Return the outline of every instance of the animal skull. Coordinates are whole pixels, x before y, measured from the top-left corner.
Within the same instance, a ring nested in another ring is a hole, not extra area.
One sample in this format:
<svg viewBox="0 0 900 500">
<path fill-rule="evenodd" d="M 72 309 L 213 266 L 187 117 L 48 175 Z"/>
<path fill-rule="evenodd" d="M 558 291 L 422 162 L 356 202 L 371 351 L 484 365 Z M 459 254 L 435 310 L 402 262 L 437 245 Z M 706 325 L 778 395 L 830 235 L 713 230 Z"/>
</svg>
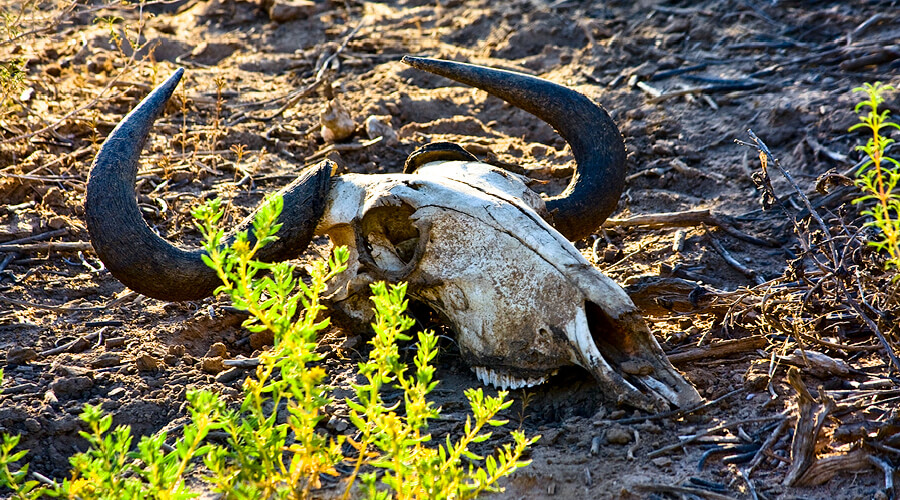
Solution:
<svg viewBox="0 0 900 500">
<path fill-rule="evenodd" d="M 561 367 L 576 364 L 590 371 L 606 395 L 622 403 L 649 410 L 691 406 L 702 399 L 693 387 L 672 367 L 625 291 L 587 262 L 569 240 L 582 238 L 598 227 L 615 206 L 624 182 L 624 148 L 617 129 L 605 112 L 581 94 L 549 82 L 521 74 L 444 61 L 404 58 L 411 65 L 487 90 L 553 125 L 572 147 L 578 166 L 570 186 L 560 196 L 546 200 L 528 188 L 528 179 L 480 162 L 454 144 L 432 144 L 412 153 L 402 174 L 331 176 L 332 165 L 326 161 L 312 168 L 281 192 L 285 200 L 279 241 L 265 248 L 264 260 L 284 260 L 303 252 L 313 234 L 327 234 L 335 244 L 350 247 L 350 265 L 330 290 L 332 307 L 353 321 L 367 323 L 372 317 L 367 285 L 377 280 L 409 282 L 409 294 L 445 317 L 456 333 L 462 356 L 482 382 L 508 389 L 541 384 Z M 112 133 L 96 158 L 87 190 L 86 215 L 93 245 L 109 270 L 126 285 L 147 295 L 168 300 L 189 300 L 212 294 L 218 279 L 201 261 L 200 252 L 181 250 L 155 235 L 141 219 L 133 189 L 138 156 L 152 123 L 181 78 L 181 69 L 143 101 Z M 253 219 L 252 214 L 234 232 L 245 229 Z"/>
</svg>

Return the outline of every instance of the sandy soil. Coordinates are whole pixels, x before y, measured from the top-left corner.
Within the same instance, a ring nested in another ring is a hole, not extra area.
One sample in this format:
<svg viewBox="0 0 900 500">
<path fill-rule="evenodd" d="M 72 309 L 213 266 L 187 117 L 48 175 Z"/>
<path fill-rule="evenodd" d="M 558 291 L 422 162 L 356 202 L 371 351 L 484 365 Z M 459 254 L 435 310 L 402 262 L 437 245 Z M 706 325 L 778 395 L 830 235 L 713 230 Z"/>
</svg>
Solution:
<svg viewBox="0 0 900 500">
<path fill-rule="evenodd" d="M 805 187 L 827 170 L 847 171 L 856 161 L 852 88 L 868 81 L 898 82 L 897 54 L 881 49 L 899 38 L 897 2 L 783 1 L 620 2 L 444 0 L 376 3 L 340 2 L 183 0 L 150 4 L 143 11 L 127 6 L 80 5 L 54 22 L 56 9 L 25 18 L 26 27 L 49 29 L 0 46 L 5 61 L 16 56 L 27 61 L 25 83 L 0 116 L 0 244 L 55 231 L 52 241 L 72 242 L 77 251 L 0 250 L 0 353 L 7 353 L 5 392 L 0 398 L 0 431 L 22 434 L 32 469 L 50 477 L 65 477 L 68 455 L 83 448 L 77 416 L 85 402 L 100 405 L 139 434 L 174 428 L 186 418 L 184 395 L 190 388 L 208 388 L 238 401 L 242 377 L 203 372 L 200 361 L 213 343 L 224 342 L 230 357 L 251 355 L 265 345 L 239 328 L 241 319 L 217 299 L 173 304 L 134 295 L 103 269 L 86 242 L 82 200 L 91 161 L 102 139 L 137 100 L 177 67 L 187 67 L 186 79 L 148 143 L 138 185 L 147 222 L 173 241 L 196 244 L 188 210 L 199 200 L 219 195 L 229 200 L 230 220 L 245 216 L 264 195 L 289 182 L 304 165 L 326 156 L 338 162 L 341 172 L 398 172 L 410 151 L 429 141 L 454 140 L 487 162 L 523 168 L 551 193 L 563 187 L 574 163 L 566 146 L 550 127 L 486 94 L 407 67 L 398 61 L 403 54 L 448 58 L 527 72 L 573 87 L 601 103 L 616 120 L 628 147 L 629 183 L 614 217 L 705 208 L 728 216 L 741 231 L 776 244 L 756 246 L 714 229 L 714 237 L 741 263 L 768 279 L 780 275 L 795 244 L 784 216 L 761 210 L 751 171 L 759 168 L 756 151 L 733 143 L 754 129 Z M 509 427 L 544 436 L 530 453 L 534 464 L 515 475 L 496 498 L 696 498 L 640 489 L 640 484 L 685 485 L 739 498 L 885 498 L 881 472 L 842 473 L 815 489 L 783 487 L 786 464 L 769 458 L 752 474 L 753 493 L 737 470 L 714 452 L 701 462 L 709 443 L 698 443 L 650 459 L 647 454 L 684 436 L 726 423 L 771 416 L 792 406 L 793 396 L 778 370 L 772 400 L 749 365 L 769 354 L 755 349 L 733 355 L 675 364 L 708 400 L 744 390 L 705 410 L 680 417 L 641 420 L 642 413 L 607 402 L 581 370 L 567 370 L 542 387 L 516 394 Z M 716 290 L 733 291 L 756 283 L 723 260 L 703 226 L 682 228 L 613 227 L 577 244 L 588 258 L 619 283 L 632 285 L 649 276 L 674 275 Z M 637 298 L 666 351 L 677 352 L 703 342 L 739 339 L 755 333 L 751 328 L 723 328 L 722 310 L 666 311 L 645 294 Z M 437 399 L 449 417 L 432 428 L 436 434 L 456 431 L 466 405 L 461 391 L 478 383 L 446 341 L 439 362 Z M 335 330 L 328 332 L 326 367 L 338 384 L 366 352 L 364 332 Z M 319 131 L 319 114 L 330 94 L 341 102 L 358 126 L 354 135 L 331 148 Z M 715 436 L 763 441 L 773 428 L 752 421 Z M 391 127 L 399 140 L 369 144 L 364 122 L 373 115 Z M 53 355 L 41 352 L 91 334 L 91 343 Z M 112 35 L 134 37 L 139 26 L 144 49 L 135 53 L 127 39 L 118 47 Z M 328 252 L 329 242 L 320 238 L 306 254 L 307 261 Z M 839 389 L 843 381 L 827 377 L 809 384 Z M 671 92 L 705 85 L 708 91 L 669 96 Z M 339 51 L 315 86 L 323 61 Z M 786 458 L 788 440 L 782 440 L 774 453 Z M 97 16 L 120 16 L 112 28 Z M 673 240 L 684 235 L 683 250 L 673 251 Z M 885 366 L 876 353 L 866 355 L 873 365 Z M 888 106 L 898 110 L 897 96 L 888 96 Z M 242 157 L 229 149 L 244 145 Z"/>
</svg>

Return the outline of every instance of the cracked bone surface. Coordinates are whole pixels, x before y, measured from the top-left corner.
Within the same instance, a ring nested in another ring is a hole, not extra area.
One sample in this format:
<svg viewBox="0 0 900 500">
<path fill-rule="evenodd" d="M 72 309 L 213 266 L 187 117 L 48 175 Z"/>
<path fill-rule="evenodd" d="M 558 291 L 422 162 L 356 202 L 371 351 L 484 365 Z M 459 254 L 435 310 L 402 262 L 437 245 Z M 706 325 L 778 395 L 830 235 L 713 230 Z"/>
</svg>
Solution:
<svg viewBox="0 0 900 500">
<path fill-rule="evenodd" d="M 592 234 L 614 209 L 625 184 L 625 150 L 621 135 L 608 114 L 584 95 L 543 79 L 517 73 L 442 60 L 403 58 L 409 65 L 483 89 L 551 124 L 569 144 L 576 161 L 575 173 L 563 193 L 545 199 L 528 188 L 528 179 L 479 162 L 455 144 L 435 143 L 411 153 L 401 174 L 332 176 L 334 164 L 326 160 L 305 170 L 280 192 L 284 200 L 277 240 L 261 249 L 256 257 L 269 262 L 299 257 L 315 233 L 329 235 L 334 243 L 351 248 L 349 268 L 333 286 L 329 297 L 336 313 L 358 323 L 370 320 L 369 284 L 375 280 L 409 282 L 409 294 L 444 316 L 456 332 L 461 354 L 481 381 L 506 389 L 542 384 L 562 366 L 579 365 L 591 372 L 607 398 L 650 411 L 691 406 L 702 399 L 694 388 L 673 368 L 629 297 L 619 286 L 588 263 L 571 242 Z M 109 272 L 136 292 L 164 300 L 196 300 L 212 295 L 220 280 L 204 263 L 202 250 L 178 248 L 148 227 L 137 204 L 134 188 L 140 153 L 157 116 L 161 114 L 184 72 L 179 69 L 145 98 L 111 133 L 95 158 L 86 192 L 85 217 L 92 245 Z M 252 225 L 253 213 L 225 236 L 227 242 Z"/>
<path fill-rule="evenodd" d="M 697 391 L 673 368 L 624 290 L 592 266 L 575 247 L 541 217 L 545 203 L 517 176 L 483 163 L 460 161 L 435 161 L 422 166 L 413 174 L 379 175 L 345 175 L 334 179 L 323 218 L 315 232 L 329 235 L 334 243 L 351 248 L 350 268 L 335 283 L 330 298 L 332 305 L 361 324 L 372 320 L 367 284 L 384 279 L 409 282 L 409 295 L 433 308 L 451 324 L 463 358 L 481 381 L 502 388 L 518 388 L 543 383 L 562 366 L 581 365 L 593 375 L 605 393 L 622 403 L 653 411 L 673 406 L 685 407 L 701 401 Z M 627 362 L 629 374 L 621 371 L 621 363 Z"/>
</svg>

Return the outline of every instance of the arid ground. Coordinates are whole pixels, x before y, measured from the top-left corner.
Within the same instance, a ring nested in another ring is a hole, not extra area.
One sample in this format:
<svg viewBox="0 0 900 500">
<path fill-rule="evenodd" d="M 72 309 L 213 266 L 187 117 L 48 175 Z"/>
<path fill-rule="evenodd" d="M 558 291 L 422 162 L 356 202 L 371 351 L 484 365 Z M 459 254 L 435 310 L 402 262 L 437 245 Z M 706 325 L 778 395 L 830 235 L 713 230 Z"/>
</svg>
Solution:
<svg viewBox="0 0 900 500">
<path fill-rule="evenodd" d="M 251 357 L 267 343 L 240 328 L 242 319 L 222 298 L 172 304 L 134 294 L 112 277 L 93 253 L 83 218 L 83 200 L 90 164 L 104 138 L 141 97 L 179 66 L 187 75 L 147 144 L 138 178 L 139 203 L 151 228 L 185 246 L 199 243 L 189 210 L 202 200 L 221 195 L 229 204 L 226 225 L 245 216 L 265 195 L 288 183 L 304 166 L 329 157 L 345 172 L 399 172 L 408 153 L 429 141 L 455 141 L 482 160 L 544 180 L 541 189 L 551 194 L 564 188 L 574 164 L 566 143 L 541 121 L 484 93 L 410 68 L 399 61 L 404 54 L 438 57 L 527 72 L 577 89 L 606 107 L 626 138 L 629 182 L 610 223 L 575 246 L 601 270 L 628 289 L 676 366 L 712 405 L 696 411 L 655 417 L 608 401 L 581 369 L 566 370 L 541 387 L 515 392 L 507 428 L 543 435 L 529 454 L 533 464 L 513 475 L 497 498 L 894 498 L 881 467 L 900 463 L 896 371 L 891 374 L 883 343 L 845 309 L 823 310 L 817 323 L 803 323 L 809 348 L 846 364 L 832 370 L 793 359 L 818 406 L 831 397 L 838 407 L 812 435 L 816 457 L 851 456 L 816 481 L 785 482 L 792 463 L 798 397 L 786 379 L 787 360 L 802 332 L 776 328 L 761 302 L 790 280 L 784 269 L 805 252 L 790 220 L 807 220 L 804 201 L 769 161 L 768 173 L 780 203 L 761 205 L 760 161 L 747 130 L 755 133 L 823 212 L 855 221 L 852 186 L 827 199 L 816 191 L 818 177 L 831 170 L 839 181 L 853 175 L 866 135 L 847 131 L 856 121 L 854 88 L 866 82 L 900 83 L 900 7 L 896 1 L 567 1 L 409 0 L 379 3 L 289 0 L 173 0 L 140 4 L 6 0 L 0 61 L 24 68 L 23 81 L 5 94 L 0 121 L 0 357 L 6 360 L 0 407 L 0 431 L 21 434 L 32 470 L 54 479 L 66 477 L 69 455 L 84 448 L 78 415 L 85 403 L 98 404 L 140 434 L 177 429 L 186 420 L 185 391 L 209 388 L 236 402 L 247 370 L 220 371 L 209 357 Z M 479 383 L 460 359 L 449 332 L 420 311 L 421 323 L 444 334 L 435 395 L 444 415 L 431 429 L 437 436 L 460 431 L 467 407 L 462 391 Z M 320 346 L 338 399 L 350 395 L 346 384 L 367 352 L 366 332 L 331 328 Z M 327 102 L 338 101 L 352 120 L 352 135 L 333 144 L 322 137 L 320 115 Z M 346 407 L 335 403 L 326 432 L 347 432 Z M 298 264 L 327 255 L 331 243 L 320 237 Z M 682 214 L 647 225 L 631 217 L 665 212 Z M 888 343 L 898 344 L 896 319 L 883 317 Z M 899 93 L 887 94 L 885 107 L 900 113 Z M 227 352 L 207 353 L 214 343 L 223 343 Z"/>
</svg>

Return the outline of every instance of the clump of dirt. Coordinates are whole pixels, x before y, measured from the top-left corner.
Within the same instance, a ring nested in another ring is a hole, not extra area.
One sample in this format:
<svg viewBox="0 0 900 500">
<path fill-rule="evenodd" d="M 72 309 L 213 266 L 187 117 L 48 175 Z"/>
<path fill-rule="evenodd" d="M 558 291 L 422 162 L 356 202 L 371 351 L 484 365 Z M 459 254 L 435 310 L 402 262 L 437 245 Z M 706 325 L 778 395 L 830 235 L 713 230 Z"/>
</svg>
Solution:
<svg viewBox="0 0 900 500">
<path fill-rule="evenodd" d="M 138 7 L 89 1 L 61 11 L 51 2 L 32 2 L 36 12 L 18 19 L 25 29 L 0 43 L 3 61 L 22 61 L 25 79 L 0 113 L 0 349 L 7 357 L 0 400 L 0 432 L 20 434 L 32 469 L 54 479 L 66 477 L 69 455 L 84 448 L 77 416 L 85 403 L 97 404 L 139 434 L 176 429 L 186 419 L 185 392 L 205 387 L 237 402 L 245 373 L 222 369 L 221 360 L 253 356 L 267 342 L 239 328 L 243 317 L 218 299 L 171 304 L 130 293 L 103 268 L 87 242 L 82 203 L 91 161 L 103 139 L 139 99 L 177 67 L 187 67 L 186 77 L 148 141 L 138 178 L 139 202 L 148 224 L 161 235 L 189 246 L 200 240 L 188 211 L 199 201 L 219 195 L 228 201 L 228 220 L 240 220 L 267 194 L 290 182 L 304 166 L 327 156 L 344 172 L 400 172 L 407 154 L 429 141 L 454 141 L 484 160 L 537 178 L 543 191 L 554 195 L 566 185 L 573 161 L 563 139 L 532 116 L 482 92 L 410 69 L 398 61 L 404 53 L 446 58 L 532 73 L 577 89 L 603 105 L 618 124 L 628 148 L 628 184 L 614 219 L 649 213 L 708 210 L 718 218 L 701 224 L 645 226 L 613 223 L 577 245 L 596 266 L 632 291 L 673 362 L 713 405 L 694 412 L 656 417 L 608 402 L 580 369 L 565 370 L 545 385 L 516 393 L 508 427 L 543 436 L 531 453 L 532 464 L 511 478 L 499 498 L 674 498 L 706 491 L 738 498 L 888 498 L 881 471 L 867 465 L 860 473 L 841 473 L 820 485 L 782 486 L 790 458 L 790 430 L 778 426 L 797 399 L 781 368 L 770 372 L 771 351 L 784 337 L 762 340 L 748 321 L 738 328 L 724 324 L 725 310 L 746 288 L 781 275 L 798 246 L 783 214 L 760 209 L 752 172 L 758 169 L 756 151 L 733 144 L 749 128 L 758 134 L 807 189 L 828 169 L 851 173 L 859 157 L 852 147 L 863 139 L 847 133 L 856 97 L 849 90 L 866 81 L 897 81 L 898 18 L 883 2 L 684 2 L 402 1 L 385 3 L 210 0 L 177 0 Z M 875 434 L 866 422 L 897 423 L 885 395 L 897 386 L 879 349 L 833 350 L 828 354 L 854 362 L 853 372 L 808 379 L 817 397 L 843 397 L 853 390 L 873 390 L 866 420 L 830 429 L 829 453 L 840 454 L 852 442 Z M 436 434 L 457 432 L 466 408 L 462 390 L 479 384 L 448 342 L 439 361 L 437 401 L 448 417 L 432 429 Z M 341 398 L 365 349 L 365 332 L 333 329 L 326 336 L 326 368 Z M 337 96 L 351 118 L 346 137 L 323 137 L 319 117 L 328 102 Z M 781 433 L 749 475 L 745 458 L 779 429 Z M 372 115 L 397 138 L 373 143 L 365 124 Z M 316 240 L 300 264 L 328 253 L 328 240 Z M 885 105 L 897 114 L 899 97 L 889 95 Z M 695 436 L 690 444 L 665 450 L 684 436 Z M 897 456 L 880 451 L 883 460 L 896 464 Z M 775 191 L 789 191 L 775 178 Z"/>
</svg>

